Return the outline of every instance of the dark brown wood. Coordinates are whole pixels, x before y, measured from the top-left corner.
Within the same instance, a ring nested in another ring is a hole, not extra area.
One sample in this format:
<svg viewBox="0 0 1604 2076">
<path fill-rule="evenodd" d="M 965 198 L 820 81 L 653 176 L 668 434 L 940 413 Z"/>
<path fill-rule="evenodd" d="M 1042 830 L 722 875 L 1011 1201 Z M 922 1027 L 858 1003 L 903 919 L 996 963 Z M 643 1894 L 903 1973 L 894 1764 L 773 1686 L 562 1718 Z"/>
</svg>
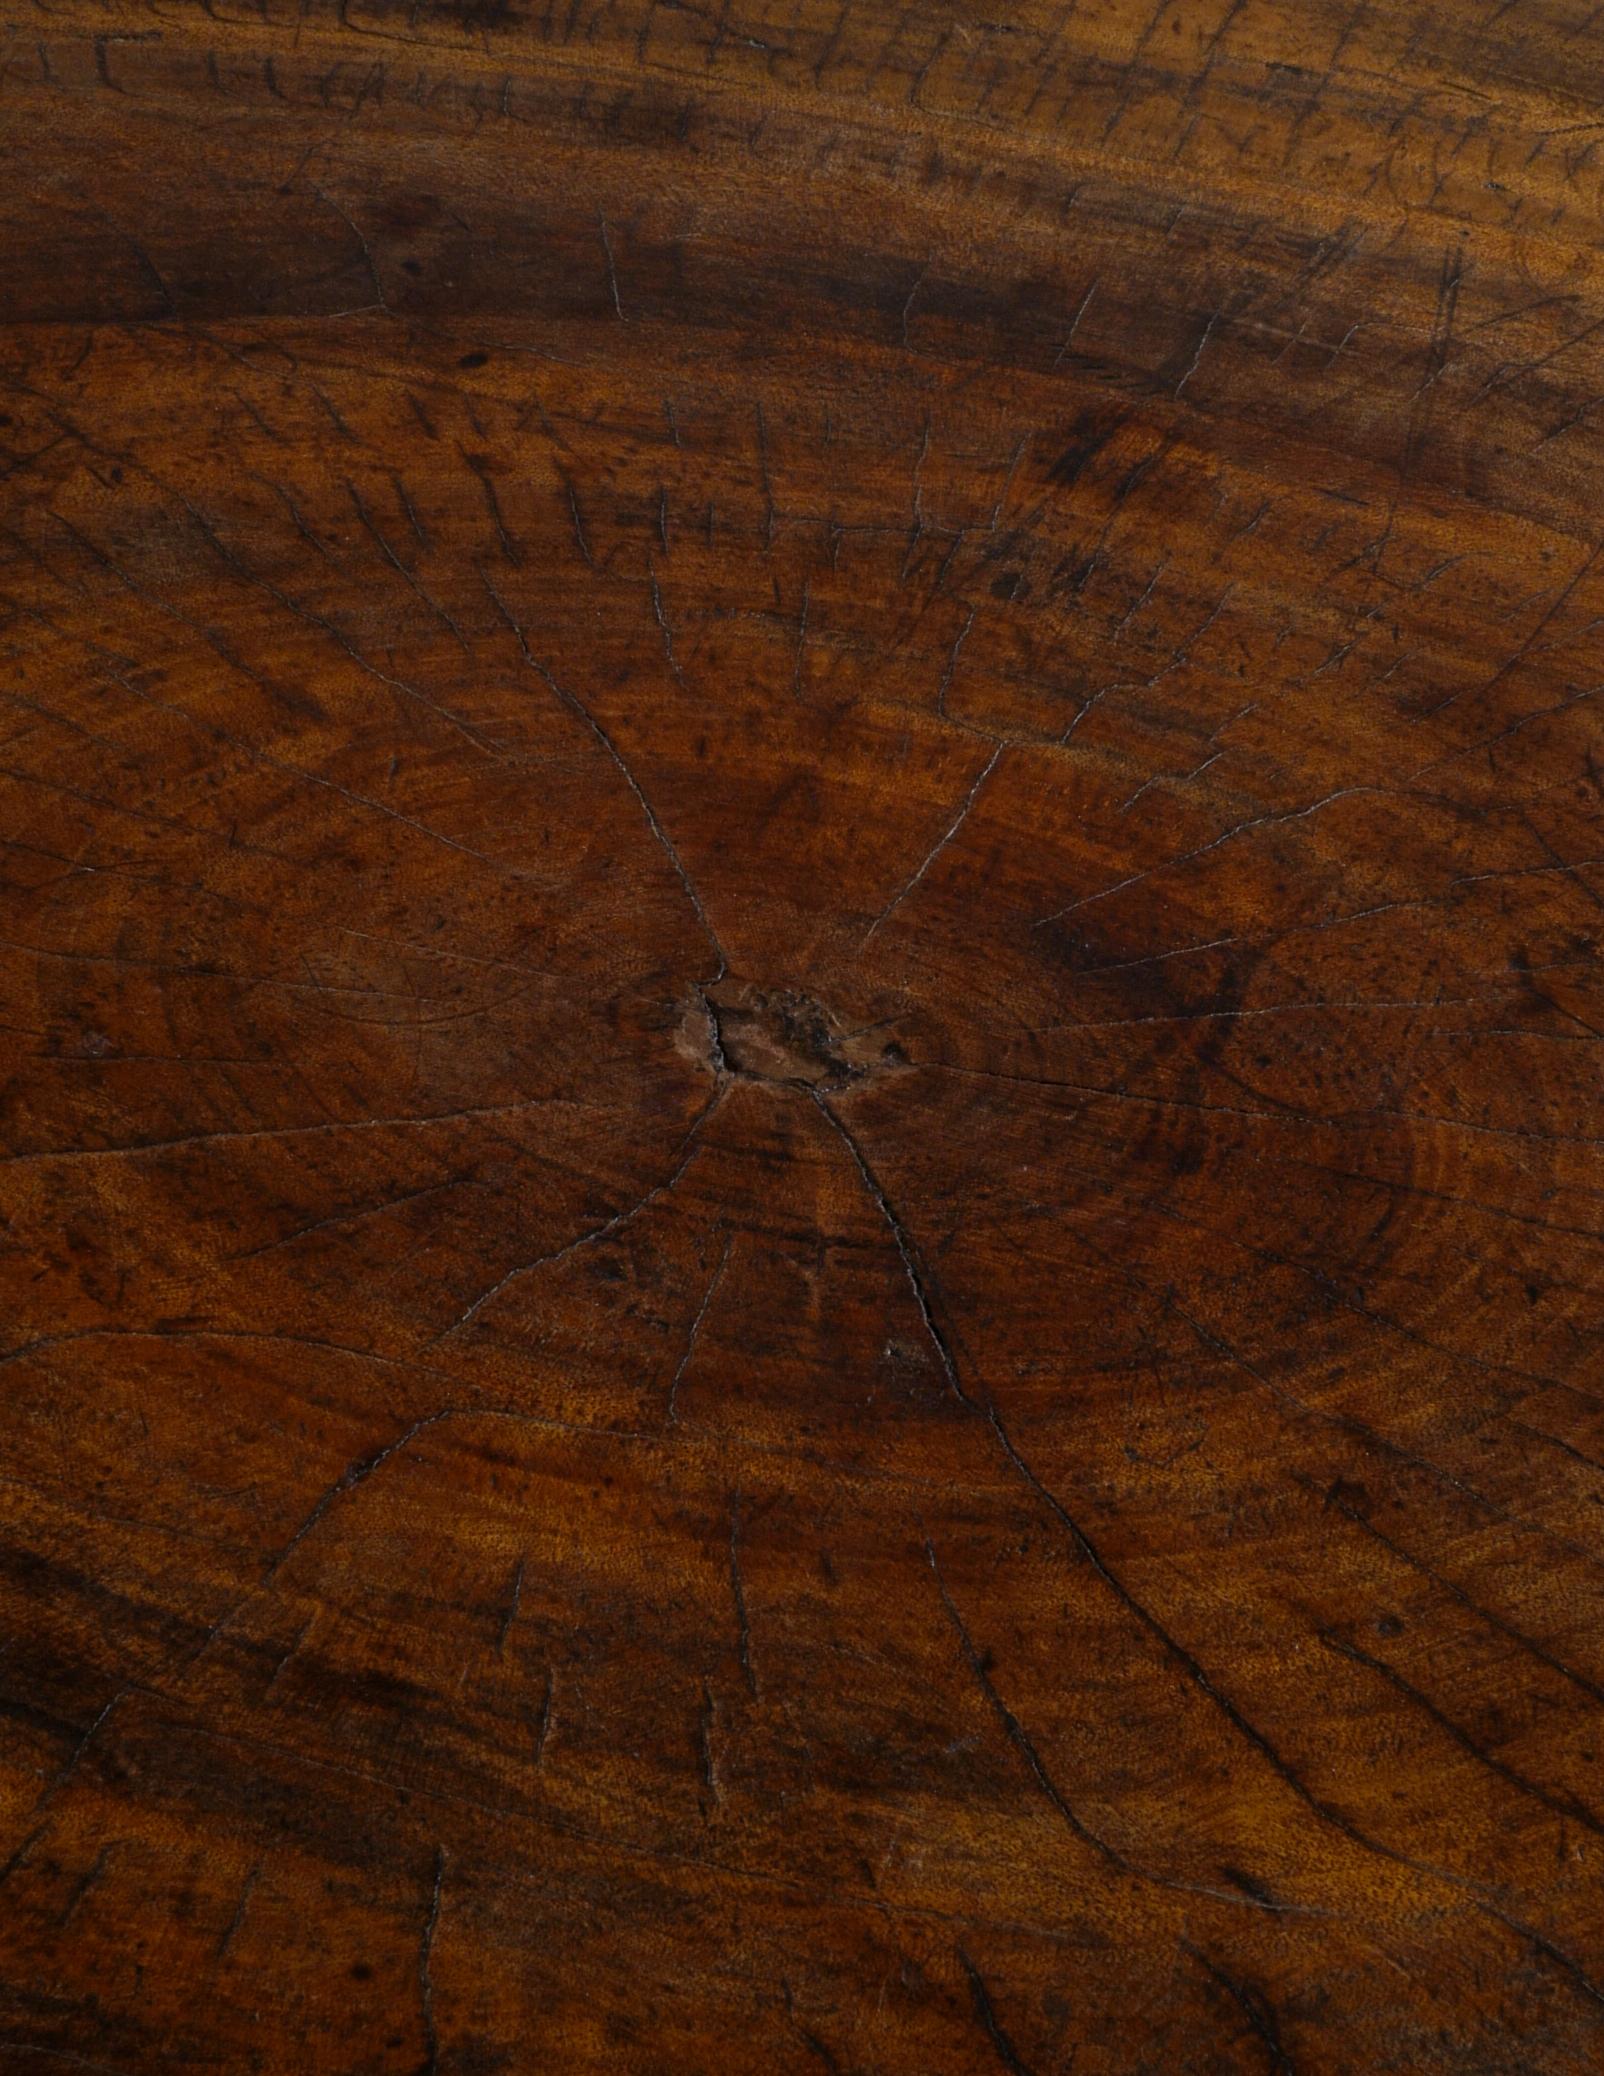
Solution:
<svg viewBox="0 0 1604 2076">
<path fill-rule="evenodd" d="M 36 0 L 12 10 L 0 67 L 0 1046 L 0 2064 L 7 2072 L 838 2072 L 838 2076 L 1577 2076 L 1604 2066 L 1604 638 L 1604 14 L 1587 0 L 1021 0 L 1000 15 L 880 1 Z"/>
</svg>

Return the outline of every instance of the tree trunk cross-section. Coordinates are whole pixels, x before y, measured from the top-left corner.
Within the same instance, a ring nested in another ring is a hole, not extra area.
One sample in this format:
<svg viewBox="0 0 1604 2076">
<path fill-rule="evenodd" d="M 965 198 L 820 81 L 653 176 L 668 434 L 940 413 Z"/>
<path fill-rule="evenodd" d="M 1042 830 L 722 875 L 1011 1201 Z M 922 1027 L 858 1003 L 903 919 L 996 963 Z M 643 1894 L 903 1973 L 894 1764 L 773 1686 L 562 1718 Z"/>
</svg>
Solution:
<svg viewBox="0 0 1604 2076">
<path fill-rule="evenodd" d="M 116 2076 L 712 2076 L 1588 2076 L 1604 2048 L 1604 8 L 1566 0 L 676 0 L 17 0 L 0 66 L 0 2069 Z"/>
</svg>

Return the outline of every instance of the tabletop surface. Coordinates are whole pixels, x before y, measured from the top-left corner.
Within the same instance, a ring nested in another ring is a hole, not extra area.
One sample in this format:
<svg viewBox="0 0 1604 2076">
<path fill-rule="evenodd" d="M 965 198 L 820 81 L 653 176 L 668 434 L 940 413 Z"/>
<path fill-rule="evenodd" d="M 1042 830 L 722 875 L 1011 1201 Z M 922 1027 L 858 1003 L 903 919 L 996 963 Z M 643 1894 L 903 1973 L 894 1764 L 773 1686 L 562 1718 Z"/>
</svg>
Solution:
<svg viewBox="0 0 1604 2076">
<path fill-rule="evenodd" d="M 0 57 L 0 2064 L 7 2072 L 955 2076 L 1581 2076 L 1604 2065 L 1604 247 L 1604 11 L 1587 0 L 1020 0 L 998 12 L 910 0 L 18 0 Z"/>
</svg>

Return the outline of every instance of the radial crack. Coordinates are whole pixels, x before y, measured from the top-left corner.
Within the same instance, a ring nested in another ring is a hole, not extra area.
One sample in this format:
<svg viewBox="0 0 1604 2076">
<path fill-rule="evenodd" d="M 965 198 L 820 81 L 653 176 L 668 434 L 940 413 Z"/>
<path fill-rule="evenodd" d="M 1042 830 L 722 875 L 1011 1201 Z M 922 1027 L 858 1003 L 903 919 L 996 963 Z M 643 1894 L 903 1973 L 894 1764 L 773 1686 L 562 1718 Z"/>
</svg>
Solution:
<svg viewBox="0 0 1604 2076">
<path fill-rule="evenodd" d="M 482 583 L 517 641 L 524 660 L 571 713 L 585 726 L 613 763 L 638 804 L 653 837 L 668 860 L 718 960 L 718 972 L 702 985 L 713 985 L 727 970 L 727 959 L 692 878 L 678 850 L 612 736 L 579 697 L 560 682 L 531 649 L 525 631 L 481 568 Z"/>
<path fill-rule="evenodd" d="M 952 1350 L 935 1316 L 917 1249 L 853 1134 L 821 1090 L 812 1089 L 813 1099 L 849 1152 L 864 1185 L 892 1235 L 928 1337 L 937 1354 L 948 1385 L 958 1399 L 975 1412 L 982 1410 L 962 1385 Z"/>
<path fill-rule="evenodd" d="M 998 743 L 979 771 L 966 792 L 956 814 L 944 833 L 930 850 L 911 877 L 871 922 L 860 941 L 860 952 L 895 911 L 918 887 L 938 856 L 956 837 L 969 815 L 978 797 L 1002 755 L 1006 744 Z"/>
<path fill-rule="evenodd" d="M 723 1098 L 724 1089 L 715 1089 L 676 1148 L 677 1159 L 672 1171 L 633 1202 L 593 1226 L 587 1228 L 556 1249 L 511 1268 L 478 1295 L 452 1325 L 439 1332 L 425 1346 L 430 1349 L 467 1328 L 488 1304 L 514 1283 L 539 1268 L 561 1262 L 580 1249 L 610 1236 L 674 1187 L 699 1152 L 697 1140 L 702 1127 Z"/>
<path fill-rule="evenodd" d="M 927 1535 L 923 1547 L 947 1616 L 960 1642 L 967 1665 L 983 1695 L 1010 1740 L 1023 1757 L 1040 1790 L 1076 1838 L 1096 1851 L 1102 1858 L 1125 1872 L 1129 1866 L 1123 1855 L 1083 1821 L 1060 1790 L 1022 1724 L 998 1694 L 986 1664 L 948 1590 L 932 1541 Z"/>
</svg>

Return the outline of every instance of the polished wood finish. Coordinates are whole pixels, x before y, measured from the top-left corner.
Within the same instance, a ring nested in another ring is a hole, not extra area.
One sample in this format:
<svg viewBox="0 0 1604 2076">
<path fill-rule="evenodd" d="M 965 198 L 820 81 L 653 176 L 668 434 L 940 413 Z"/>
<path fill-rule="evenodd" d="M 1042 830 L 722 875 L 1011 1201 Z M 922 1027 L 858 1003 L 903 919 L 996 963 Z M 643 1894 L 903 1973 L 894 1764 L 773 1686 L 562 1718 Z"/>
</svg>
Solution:
<svg viewBox="0 0 1604 2076">
<path fill-rule="evenodd" d="M 492 2072 L 1546 2076 L 1604 2066 L 1604 731 L 1604 15 L 1587 0 L 1057 0 L 985 13 L 881 1 L 38 0 L 12 11 L 0 74 L 0 537 L 3 1153 L 0 1169 L 0 2062 L 7 2071 Z"/>
</svg>

